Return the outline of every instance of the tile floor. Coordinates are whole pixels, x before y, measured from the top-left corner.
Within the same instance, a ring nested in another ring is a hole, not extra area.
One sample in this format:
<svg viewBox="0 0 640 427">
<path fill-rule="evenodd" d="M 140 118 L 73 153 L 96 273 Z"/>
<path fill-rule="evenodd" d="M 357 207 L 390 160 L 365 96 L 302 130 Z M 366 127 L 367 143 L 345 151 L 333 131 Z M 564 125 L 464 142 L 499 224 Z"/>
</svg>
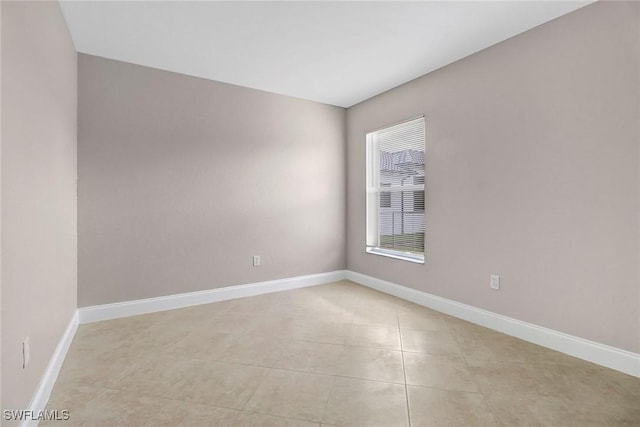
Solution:
<svg viewBox="0 0 640 427">
<path fill-rule="evenodd" d="M 48 409 L 70 409 L 70 420 L 40 425 L 133 426 L 494 426 L 640 426 L 640 380 L 503 335 L 346 281 L 337 283 L 80 326 L 48 404 Z"/>
</svg>

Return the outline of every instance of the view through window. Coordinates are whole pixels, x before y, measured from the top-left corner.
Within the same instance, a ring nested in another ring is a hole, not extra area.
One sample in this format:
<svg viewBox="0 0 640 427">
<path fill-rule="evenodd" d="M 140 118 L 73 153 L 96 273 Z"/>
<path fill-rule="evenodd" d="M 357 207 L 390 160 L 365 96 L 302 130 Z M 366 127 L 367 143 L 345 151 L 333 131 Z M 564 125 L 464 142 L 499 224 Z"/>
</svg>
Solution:
<svg viewBox="0 0 640 427">
<path fill-rule="evenodd" d="M 420 262 L 424 261 L 425 229 L 425 129 L 424 118 L 420 117 L 367 134 L 367 252 L 376 253 Z"/>
</svg>

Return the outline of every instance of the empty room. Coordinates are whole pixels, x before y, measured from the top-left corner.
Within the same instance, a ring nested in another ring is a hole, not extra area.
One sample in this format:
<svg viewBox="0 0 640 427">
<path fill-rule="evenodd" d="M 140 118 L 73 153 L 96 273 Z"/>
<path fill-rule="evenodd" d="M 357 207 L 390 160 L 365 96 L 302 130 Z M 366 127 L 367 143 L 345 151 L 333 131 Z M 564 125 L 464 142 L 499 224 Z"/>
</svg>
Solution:
<svg viewBox="0 0 640 427">
<path fill-rule="evenodd" d="M 548 426 L 640 426 L 640 2 L 628 1 L 263 1 L 4 1 L 0 3 L 1 67 L 0 425 L 5 426 L 381 426 Z"/>
</svg>

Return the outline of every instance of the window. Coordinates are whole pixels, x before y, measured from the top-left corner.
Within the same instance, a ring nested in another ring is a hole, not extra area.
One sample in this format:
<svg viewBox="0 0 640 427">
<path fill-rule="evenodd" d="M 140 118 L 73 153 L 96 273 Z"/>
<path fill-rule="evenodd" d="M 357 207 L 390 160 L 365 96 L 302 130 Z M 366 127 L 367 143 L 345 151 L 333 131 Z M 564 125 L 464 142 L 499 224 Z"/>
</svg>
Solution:
<svg viewBox="0 0 640 427">
<path fill-rule="evenodd" d="M 421 117 L 366 134 L 367 150 L 367 235 L 366 248 L 367 252 L 418 262 L 424 262 L 425 222 L 425 129 L 424 118 Z"/>
</svg>

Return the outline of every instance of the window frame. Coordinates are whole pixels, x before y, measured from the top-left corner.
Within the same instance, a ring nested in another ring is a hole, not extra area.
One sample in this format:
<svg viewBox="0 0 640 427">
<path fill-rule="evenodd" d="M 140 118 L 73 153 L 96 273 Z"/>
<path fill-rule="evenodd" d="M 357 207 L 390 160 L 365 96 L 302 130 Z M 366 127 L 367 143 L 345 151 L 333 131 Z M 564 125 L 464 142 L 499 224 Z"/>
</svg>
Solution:
<svg viewBox="0 0 640 427">
<path fill-rule="evenodd" d="M 380 228 L 381 192 L 391 192 L 411 192 L 422 191 L 425 210 L 422 211 L 423 221 L 426 227 L 426 176 L 423 183 L 399 186 L 382 186 L 380 182 L 380 154 L 375 136 L 379 132 L 389 130 L 393 128 L 405 125 L 418 120 L 422 121 L 423 130 L 426 130 L 425 116 L 422 115 L 373 130 L 366 133 L 366 200 L 365 204 L 366 216 L 366 238 L 365 247 L 366 253 L 373 254 L 416 263 L 424 264 L 426 251 L 426 229 L 423 235 L 423 252 L 413 252 L 381 247 Z M 426 152 L 426 135 L 422 142 Z"/>
</svg>

